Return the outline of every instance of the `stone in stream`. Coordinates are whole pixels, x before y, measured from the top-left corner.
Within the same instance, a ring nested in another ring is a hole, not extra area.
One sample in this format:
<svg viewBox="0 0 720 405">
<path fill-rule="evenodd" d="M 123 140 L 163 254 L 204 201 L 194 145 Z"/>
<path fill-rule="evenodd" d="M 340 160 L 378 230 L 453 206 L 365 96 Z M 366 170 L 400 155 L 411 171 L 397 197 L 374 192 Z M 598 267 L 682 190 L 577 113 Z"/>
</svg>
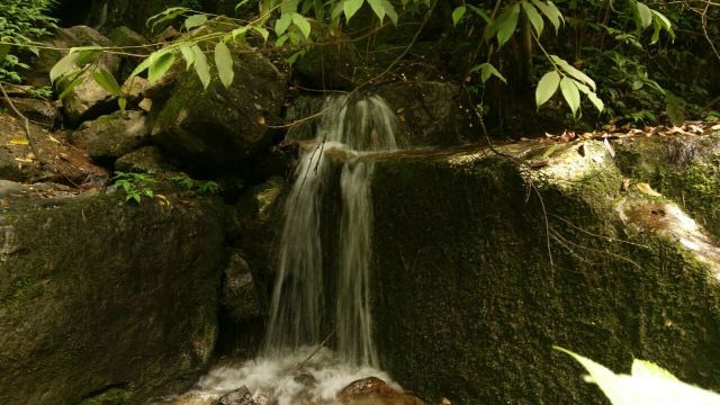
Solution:
<svg viewBox="0 0 720 405">
<path fill-rule="evenodd" d="M 343 405 L 423 405 L 426 403 L 415 397 L 404 394 L 392 388 L 384 381 L 375 377 L 369 377 L 353 382 L 341 390 L 337 397 L 339 402 Z"/>
<path fill-rule="evenodd" d="M 256 405 L 252 394 L 247 387 L 242 387 L 227 394 L 217 400 L 213 405 Z"/>
</svg>

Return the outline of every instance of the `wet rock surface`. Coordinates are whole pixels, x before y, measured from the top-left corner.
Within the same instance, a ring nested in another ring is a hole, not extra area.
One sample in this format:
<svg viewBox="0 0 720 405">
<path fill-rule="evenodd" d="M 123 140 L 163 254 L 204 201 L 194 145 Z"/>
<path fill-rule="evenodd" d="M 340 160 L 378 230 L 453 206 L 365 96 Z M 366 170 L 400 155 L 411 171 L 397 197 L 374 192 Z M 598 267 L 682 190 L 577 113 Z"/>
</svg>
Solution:
<svg viewBox="0 0 720 405">
<path fill-rule="evenodd" d="M 112 114 L 101 117 L 93 121 L 85 123 L 75 131 L 71 133 L 71 139 L 74 145 L 86 151 L 92 160 L 109 167 L 117 159 L 148 143 L 151 138 L 144 113 L 140 111 L 119 111 Z"/>
<path fill-rule="evenodd" d="M 654 140 L 644 135 L 615 136 L 609 141 L 578 138 L 573 141 L 525 142 L 498 147 L 505 157 L 483 148 L 412 152 L 378 156 L 373 186 L 375 221 L 374 244 L 377 270 L 373 273 L 373 312 L 381 360 L 396 380 L 436 403 L 446 396 L 452 403 L 565 403 L 605 403 L 597 387 L 583 383 L 578 367 L 552 350 L 553 344 L 565 347 L 619 369 L 633 358 L 653 359 L 685 380 L 716 391 L 719 387 L 718 361 L 720 290 L 718 284 L 718 241 L 688 216 L 681 200 L 659 191 L 663 188 L 643 171 L 619 170 L 625 163 L 611 155 L 624 143 L 632 143 L 638 152 Z M 683 184 L 686 192 L 706 184 L 697 180 Z M 703 142 L 718 144 L 718 138 L 708 133 Z M 526 165 L 517 165 L 512 159 L 520 159 Z"/>
<path fill-rule="evenodd" d="M 252 394 L 246 387 L 242 387 L 222 397 L 215 402 L 215 405 L 257 405 L 253 398 Z"/>
<path fill-rule="evenodd" d="M 123 203 L 119 197 L 78 191 L 58 194 L 61 190 L 26 185 L 17 193 L 17 185 L 7 183 L 4 188 L 11 195 L 2 199 L 0 253 L 0 339 L 0 386 L 14 388 L 0 391 L 0 402 L 7 405 L 34 403 L 77 403 L 112 386 L 123 386 L 129 391 L 127 403 L 142 403 L 147 396 L 176 391 L 191 383 L 210 359 L 217 333 L 217 295 L 224 261 L 222 207 L 211 200 L 198 200 L 187 205 L 171 195 L 166 196 L 171 206 L 150 198 L 138 206 Z"/>
</svg>

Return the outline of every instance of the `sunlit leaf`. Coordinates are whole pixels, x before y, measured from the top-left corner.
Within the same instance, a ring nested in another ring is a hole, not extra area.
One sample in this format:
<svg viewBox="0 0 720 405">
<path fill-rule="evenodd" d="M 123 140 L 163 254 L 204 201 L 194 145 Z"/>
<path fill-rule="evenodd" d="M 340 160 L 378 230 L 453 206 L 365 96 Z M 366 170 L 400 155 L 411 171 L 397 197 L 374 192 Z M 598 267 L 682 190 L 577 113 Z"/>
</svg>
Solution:
<svg viewBox="0 0 720 405">
<path fill-rule="evenodd" d="M 458 7 L 454 10 L 452 14 L 453 23 L 456 27 L 460 21 L 465 14 L 467 10 L 467 7 L 463 5 L 463 6 Z"/>
<path fill-rule="evenodd" d="M 210 71 L 206 56 L 200 48 L 196 45 L 191 47 L 195 55 L 195 70 L 202 84 L 205 89 L 209 86 L 211 79 Z"/>
<path fill-rule="evenodd" d="M 524 11 L 527 17 L 539 38 L 544 30 L 544 21 L 542 17 L 539 13 L 537 9 L 529 1 L 525 0 L 521 3 Z"/>
<path fill-rule="evenodd" d="M 229 49 L 226 44 L 222 42 L 219 42 L 215 47 L 215 62 L 221 82 L 226 88 L 230 87 L 234 78 L 233 60 Z"/>
<path fill-rule="evenodd" d="M 352 17 L 357 13 L 364 3 L 365 0 L 345 0 L 343 4 L 343 10 L 346 20 L 349 22 Z"/>
<path fill-rule="evenodd" d="M 310 38 L 311 29 L 311 25 L 305 17 L 298 13 L 292 14 L 292 20 L 296 27 L 297 26 L 306 38 Z"/>
<path fill-rule="evenodd" d="M 76 66 L 76 62 L 80 54 L 74 53 L 70 53 L 61 59 L 54 65 L 49 74 L 50 79 L 53 83 L 60 77 L 69 71 Z"/>
<path fill-rule="evenodd" d="M 497 21 L 497 35 L 498 45 L 501 47 L 511 38 L 517 28 L 520 11 L 520 3 L 516 3 L 506 8 Z"/>
<path fill-rule="evenodd" d="M 190 68 L 195 62 L 195 55 L 188 44 L 184 43 L 179 46 L 179 48 L 181 53 L 183 57 L 186 62 L 186 70 Z"/>
<path fill-rule="evenodd" d="M 580 95 L 579 90 L 575 83 L 575 81 L 568 77 L 563 77 L 560 82 L 560 86 L 561 92 L 565 100 L 569 106 L 573 114 L 576 115 L 580 107 Z"/>
<path fill-rule="evenodd" d="M 111 94 L 115 96 L 121 96 L 121 90 L 120 86 L 112 74 L 103 69 L 100 69 L 92 74 L 93 79 L 104 89 Z"/>
<path fill-rule="evenodd" d="M 185 20 L 184 25 L 187 31 L 200 26 L 206 23 L 208 19 L 206 15 L 200 14 L 196 14 L 189 17 Z"/>
<path fill-rule="evenodd" d="M 171 52 L 165 52 L 158 56 L 150 65 L 148 69 L 148 80 L 150 84 L 157 82 L 170 68 L 174 63 L 176 59 L 175 54 Z"/>
<path fill-rule="evenodd" d="M 554 70 L 545 74 L 541 79 L 538 84 L 536 91 L 536 104 L 538 108 L 547 102 L 557 91 L 561 79 L 559 73 Z"/>
<path fill-rule="evenodd" d="M 640 27 L 644 29 L 648 27 L 652 24 L 652 12 L 650 8 L 642 2 L 636 1 L 637 12 L 640 23 Z"/>
<path fill-rule="evenodd" d="M 384 18 L 386 14 L 384 6 L 382 1 L 380 0 L 367 0 L 373 11 L 381 22 Z"/>
<path fill-rule="evenodd" d="M 550 3 L 547 3 L 540 0 L 531 0 L 533 5 L 543 13 L 548 19 L 554 27 L 557 33 L 560 28 L 562 18 L 562 14 L 558 11 L 556 7 L 550 5 Z"/>
</svg>

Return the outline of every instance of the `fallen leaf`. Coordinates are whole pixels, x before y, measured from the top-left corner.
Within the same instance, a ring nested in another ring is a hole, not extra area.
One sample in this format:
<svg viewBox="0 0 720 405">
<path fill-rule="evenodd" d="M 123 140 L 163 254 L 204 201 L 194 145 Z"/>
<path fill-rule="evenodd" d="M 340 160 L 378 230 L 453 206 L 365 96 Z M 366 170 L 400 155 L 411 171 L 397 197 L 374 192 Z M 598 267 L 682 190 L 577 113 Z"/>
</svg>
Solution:
<svg viewBox="0 0 720 405">
<path fill-rule="evenodd" d="M 9 140 L 9 145 L 28 145 L 29 143 L 26 137 L 17 137 L 17 138 L 13 138 Z"/>
<path fill-rule="evenodd" d="M 603 142 L 606 149 L 612 158 L 616 157 L 615 156 L 615 151 L 612 145 L 606 137 Z"/>
<path fill-rule="evenodd" d="M 61 144 L 61 142 L 51 135 L 48 135 L 49 139 L 53 142 L 58 143 L 56 144 Z"/>
<path fill-rule="evenodd" d="M 639 191 L 647 195 L 649 195 L 653 197 L 662 197 L 662 194 L 661 194 L 653 189 L 652 188 L 648 183 L 638 183 L 636 186 Z"/>
</svg>

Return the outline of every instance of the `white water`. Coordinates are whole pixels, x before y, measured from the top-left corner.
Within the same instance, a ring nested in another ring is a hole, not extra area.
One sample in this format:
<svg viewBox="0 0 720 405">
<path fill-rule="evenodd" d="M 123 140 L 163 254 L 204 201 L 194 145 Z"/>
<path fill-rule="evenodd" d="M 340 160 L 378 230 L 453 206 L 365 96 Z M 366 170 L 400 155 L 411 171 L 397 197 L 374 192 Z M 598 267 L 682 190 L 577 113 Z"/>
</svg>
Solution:
<svg viewBox="0 0 720 405">
<path fill-rule="evenodd" d="M 344 96 L 327 99 L 313 148 L 302 156 L 296 171 L 296 180 L 285 208 L 286 219 L 280 247 L 280 260 L 275 290 L 273 295 L 267 341 L 267 349 L 296 348 L 304 344 L 318 344 L 329 336 L 333 337 L 338 355 L 350 364 L 378 366 L 378 360 L 372 337 L 372 322 L 369 304 L 372 216 L 370 185 L 374 168 L 374 163 L 357 161 L 357 157 L 366 151 L 393 150 L 398 146 L 395 137 L 395 115 L 382 98 L 375 95 L 355 101 Z M 323 249 L 321 236 L 323 195 L 329 179 L 332 165 L 328 155 L 340 151 L 345 158 L 341 172 L 342 215 L 339 233 L 339 259 L 328 265 L 335 269 L 337 282 L 333 289 L 335 308 L 334 314 L 325 313 L 324 270 L 328 266 L 323 261 Z"/>
<path fill-rule="evenodd" d="M 279 247 L 277 275 L 264 351 L 261 357 L 237 367 L 224 367 L 213 370 L 197 384 L 197 389 L 180 398 L 213 399 L 245 385 L 261 404 L 264 398 L 277 398 L 279 405 L 304 403 L 332 404 L 340 390 L 354 381 L 371 376 L 383 379 L 392 387 L 399 389 L 378 367 L 378 358 L 372 335 L 372 318 L 370 308 L 370 282 L 372 218 L 371 182 L 375 164 L 357 160 L 364 152 L 396 150 L 396 116 L 381 97 L 373 96 L 357 99 L 341 96 L 327 99 L 313 146 L 302 154 L 295 173 L 296 179 L 285 206 L 285 222 Z M 329 224 L 323 221 L 323 199 L 326 190 L 337 185 L 329 184 L 334 166 L 331 156 L 341 156 L 343 161 L 340 176 L 340 192 L 342 196 L 342 212 L 339 228 L 329 233 L 338 235 L 338 257 L 331 263 L 325 263 L 321 231 Z M 336 283 L 330 291 L 325 291 L 325 271 L 333 271 Z M 326 302 L 334 302 L 334 308 L 326 308 Z M 314 355 L 315 347 L 326 346 Z"/>
</svg>

